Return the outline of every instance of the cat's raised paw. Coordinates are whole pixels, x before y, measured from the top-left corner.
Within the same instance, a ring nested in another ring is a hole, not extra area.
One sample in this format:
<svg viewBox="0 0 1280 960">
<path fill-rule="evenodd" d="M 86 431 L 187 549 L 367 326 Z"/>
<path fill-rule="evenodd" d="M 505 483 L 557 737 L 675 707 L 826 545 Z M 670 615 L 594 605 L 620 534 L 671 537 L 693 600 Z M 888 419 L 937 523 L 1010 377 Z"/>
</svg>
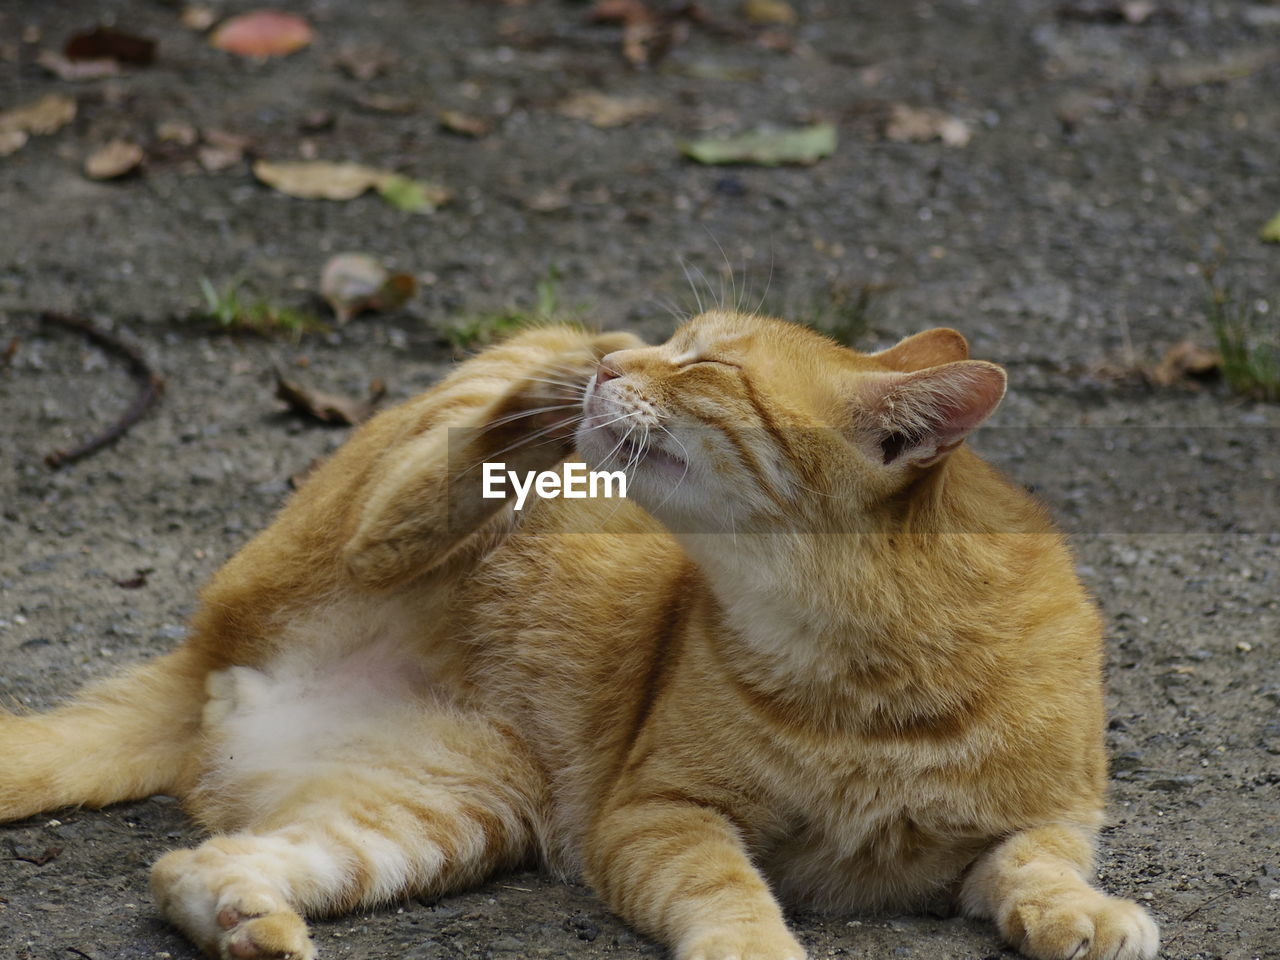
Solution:
<svg viewBox="0 0 1280 960">
<path fill-rule="evenodd" d="M 684 945 L 677 953 L 677 960 L 805 960 L 805 951 L 795 938 L 783 927 L 764 926 L 755 924 L 741 924 L 700 934 Z"/>
<path fill-rule="evenodd" d="M 1158 928 L 1147 912 L 1135 902 L 1094 893 L 1091 897 L 1048 905 L 1026 904 L 1018 907 L 1010 919 L 1012 939 L 1022 953 L 1037 960 L 1152 960 L 1157 954 L 1159 943 Z"/>
</svg>

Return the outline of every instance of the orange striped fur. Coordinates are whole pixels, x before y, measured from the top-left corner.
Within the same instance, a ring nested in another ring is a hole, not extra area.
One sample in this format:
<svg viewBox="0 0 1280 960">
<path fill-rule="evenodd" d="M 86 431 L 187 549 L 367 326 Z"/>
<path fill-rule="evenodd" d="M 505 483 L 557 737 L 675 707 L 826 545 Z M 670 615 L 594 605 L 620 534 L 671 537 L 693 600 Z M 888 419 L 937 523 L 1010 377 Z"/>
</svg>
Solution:
<svg viewBox="0 0 1280 960">
<path fill-rule="evenodd" d="M 800 327 L 725 311 L 695 318 L 661 346 L 552 326 L 526 332 L 466 362 L 433 390 L 368 422 L 206 586 L 187 642 L 178 650 L 39 716 L 0 715 L 0 818 L 18 818 L 64 804 L 103 804 L 158 792 L 178 793 L 212 838 L 157 862 L 152 884 L 160 909 L 212 957 L 313 957 L 303 917 L 460 888 L 525 861 L 586 877 L 617 912 L 685 960 L 800 960 L 804 950 L 783 923 L 781 903 L 845 910 L 911 907 L 947 895 L 1035 959 L 1147 960 L 1156 954 L 1157 930 L 1142 909 L 1087 884 L 1104 798 L 1100 620 L 1040 508 L 963 447 L 964 436 L 996 408 L 1005 387 L 1001 369 L 969 358 L 959 333 L 930 330 L 879 354 L 858 354 Z M 627 470 L 631 500 L 544 500 L 516 515 L 508 502 L 479 498 L 477 461 L 500 458 L 512 469 L 548 469 L 575 451 L 592 466 Z"/>
</svg>

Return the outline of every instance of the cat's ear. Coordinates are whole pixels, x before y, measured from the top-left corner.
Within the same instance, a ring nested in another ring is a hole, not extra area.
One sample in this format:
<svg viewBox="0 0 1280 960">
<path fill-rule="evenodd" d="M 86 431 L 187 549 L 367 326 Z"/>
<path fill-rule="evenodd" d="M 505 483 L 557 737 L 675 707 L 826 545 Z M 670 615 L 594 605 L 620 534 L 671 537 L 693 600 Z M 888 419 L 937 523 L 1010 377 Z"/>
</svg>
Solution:
<svg viewBox="0 0 1280 960">
<path fill-rule="evenodd" d="M 961 444 L 966 436 L 995 410 L 1006 390 L 1006 375 L 1002 367 L 983 361 L 963 360 L 943 364 L 911 373 L 880 373 L 867 375 L 859 384 L 853 428 L 856 442 L 860 442 L 870 455 L 885 465 L 904 464 L 927 466 L 936 462 Z"/>
<path fill-rule="evenodd" d="M 893 371 L 912 372 L 943 364 L 967 359 L 969 355 L 968 343 L 962 334 L 950 328 L 940 327 L 921 332 L 904 339 L 894 346 L 869 356 Z"/>
</svg>

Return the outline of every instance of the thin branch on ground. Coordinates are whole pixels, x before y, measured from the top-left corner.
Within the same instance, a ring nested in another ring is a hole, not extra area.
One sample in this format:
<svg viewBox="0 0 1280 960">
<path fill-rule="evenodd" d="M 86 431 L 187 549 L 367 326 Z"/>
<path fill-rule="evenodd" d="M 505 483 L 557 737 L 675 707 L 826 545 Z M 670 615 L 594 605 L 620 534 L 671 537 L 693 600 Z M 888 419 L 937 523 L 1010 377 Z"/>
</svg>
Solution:
<svg viewBox="0 0 1280 960">
<path fill-rule="evenodd" d="M 55 450 L 46 455 L 45 462 L 49 467 L 56 470 L 85 458 L 115 442 L 137 423 L 163 392 L 164 379 L 156 374 L 140 353 L 129 345 L 83 318 L 54 312 L 45 312 L 40 318 L 43 323 L 58 326 L 78 332 L 108 352 L 124 360 L 131 375 L 139 385 L 139 392 L 125 413 L 110 427 L 70 450 Z"/>
</svg>

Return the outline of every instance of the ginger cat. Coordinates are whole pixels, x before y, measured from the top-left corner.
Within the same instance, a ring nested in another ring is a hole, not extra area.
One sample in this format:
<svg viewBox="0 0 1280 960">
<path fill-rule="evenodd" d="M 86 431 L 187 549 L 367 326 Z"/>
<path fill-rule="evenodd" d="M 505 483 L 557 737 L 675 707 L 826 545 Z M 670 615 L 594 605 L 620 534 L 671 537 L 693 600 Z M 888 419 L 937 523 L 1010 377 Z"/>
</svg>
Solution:
<svg viewBox="0 0 1280 960">
<path fill-rule="evenodd" d="M 1042 960 L 1154 958 L 1158 930 L 1140 906 L 1096 891 L 1087 881 L 1105 798 L 1100 621 L 1040 508 L 962 445 L 1004 395 L 1003 370 L 968 358 L 966 341 L 952 330 L 929 330 L 878 354 L 860 354 L 785 322 L 716 310 L 688 322 L 663 346 L 558 327 L 527 331 L 463 364 L 435 389 L 363 425 L 205 589 L 187 641 L 172 653 L 94 688 L 50 714 L 0 716 L 0 820 L 71 804 L 101 805 L 161 792 L 177 794 L 213 836 L 195 849 L 169 852 L 153 868 L 153 893 L 164 914 L 213 958 L 308 958 L 315 954 L 302 918 L 458 889 L 524 862 L 584 876 L 615 911 L 684 960 L 801 960 L 805 951 L 785 926 L 780 902 L 847 910 L 905 907 L 947 894 L 1028 956 Z M 627 470 L 630 500 L 542 499 L 516 515 L 509 502 L 479 497 L 479 461 L 499 459 L 516 469 L 549 469 L 575 449 L 589 465 Z"/>
</svg>

